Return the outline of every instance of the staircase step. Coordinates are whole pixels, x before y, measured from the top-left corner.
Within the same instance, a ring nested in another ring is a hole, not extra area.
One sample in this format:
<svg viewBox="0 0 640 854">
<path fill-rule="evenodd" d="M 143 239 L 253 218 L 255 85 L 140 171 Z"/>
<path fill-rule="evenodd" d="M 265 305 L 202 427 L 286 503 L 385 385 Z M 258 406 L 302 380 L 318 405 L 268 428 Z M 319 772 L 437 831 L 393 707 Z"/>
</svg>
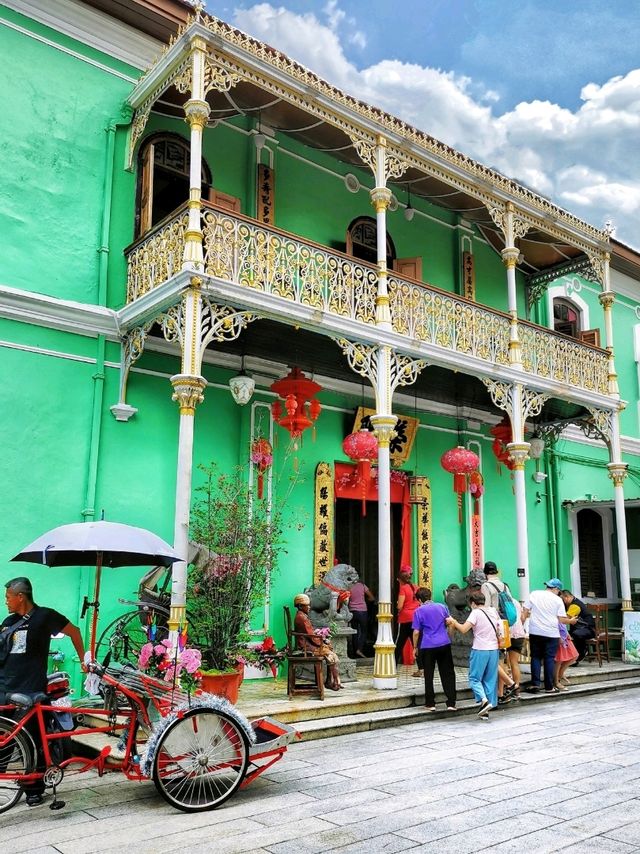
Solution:
<svg viewBox="0 0 640 854">
<path fill-rule="evenodd" d="M 328 718 L 318 718 L 298 721 L 295 726 L 303 741 L 308 741 L 395 726 L 400 726 L 418 722 L 423 723 L 427 720 L 435 720 L 450 719 L 462 716 L 472 716 L 477 714 L 477 705 L 465 697 L 462 703 L 458 702 L 458 710 L 455 714 L 442 709 L 435 712 L 426 712 L 423 706 L 416 705 L 401 709 L 385 709 L 367 713 L 356 713 Z M 496 710 L 491 716 L 504 710 L 534 703 L 556 702 L 583 696 L 640 687 L 640 673 L 634 677 L 606 679 L 598 681 L 591 680 L 556 694 L 527 694 L 523 692 L 520 699 Z M 436 701 L 442 705 L 444 698 L 436 696 Z M 459 692 L 459 697 L 462 693 L 468 696 L 469 692 Z"/>
</svg>

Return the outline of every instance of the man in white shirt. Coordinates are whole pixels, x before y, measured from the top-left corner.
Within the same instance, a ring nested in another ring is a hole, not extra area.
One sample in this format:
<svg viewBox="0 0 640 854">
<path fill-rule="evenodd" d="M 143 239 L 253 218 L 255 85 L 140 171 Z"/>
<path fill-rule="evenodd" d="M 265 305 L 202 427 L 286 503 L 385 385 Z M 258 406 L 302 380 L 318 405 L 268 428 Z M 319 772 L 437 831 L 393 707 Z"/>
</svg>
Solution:
<svg viewBox="0 0 640 854">
<path fill-rule="evenodd" d="M 556 577 L 545 582 L 545 589 L 531 592 L 528 600 L 524 606 L 522 614 L 523 621 L 529 618 L 529 636 L 531 663 L 531 687 L 525 690 L 531 693 L 539 693 L 541 685 L 541 669 L 544 661 L 544 681 L 546 693 L 555 693 L 559 691 L 554 686 L 555 657 L 558 649 L 560 636 L 559 623 L 574 624 L 577 619 L 567 617 L 563 601 L 559 595 L 563 588 L 562 582 Z"/>
</svg>

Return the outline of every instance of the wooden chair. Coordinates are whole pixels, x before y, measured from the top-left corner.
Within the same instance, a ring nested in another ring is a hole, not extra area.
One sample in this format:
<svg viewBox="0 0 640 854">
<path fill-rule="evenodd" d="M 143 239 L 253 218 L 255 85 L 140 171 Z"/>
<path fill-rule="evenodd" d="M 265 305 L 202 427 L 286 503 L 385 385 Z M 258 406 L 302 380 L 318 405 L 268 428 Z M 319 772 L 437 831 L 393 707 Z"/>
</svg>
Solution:
<svg viewBox="0 0 640 854">
<path fill-rule="evenodd" d="M 595 637 L 588 640 L 588 652 L 587 656 L 589 660 L 596 659 L 601 668 L 603 660 L 610 662 L 610 651 L 609 644 L 610 640 L 622 640 L 622 632 L 617 629 L 609 630 L 608 623 L 608 604 L 593 604 L 587 605 L 589 612 L 593 614 L 595 623 Z"/>
<path fill-rule="evenodd" d="M 307 650 L 296 648 L 296 638 L 307 636 L 303 634 L 295 632 L 289 606 L 283 606 L 285 627 L 287 638 L 287 665 L 288 669 L 287 692 L 289 697 L 301 694 L 317 694 L 320 700 L 324 700 L 324 680 L 323 671 L 324 657 L 313 654 Z M 298 680 L 298 670 L 304 670 L 302 681 Z M 308 675 L 310 670 L 313 674 L 313 682 L 303 676 Z"/>
</svg>

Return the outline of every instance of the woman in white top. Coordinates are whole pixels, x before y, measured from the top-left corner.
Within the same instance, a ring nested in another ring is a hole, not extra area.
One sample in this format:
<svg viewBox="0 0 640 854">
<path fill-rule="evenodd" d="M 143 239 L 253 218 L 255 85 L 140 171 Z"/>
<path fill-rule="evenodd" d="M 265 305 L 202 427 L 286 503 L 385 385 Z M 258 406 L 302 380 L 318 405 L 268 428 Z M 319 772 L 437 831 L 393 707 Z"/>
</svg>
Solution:
<svg viewBox="0 0 640 854">
<path fill-rule="evenodd" d="M 497 610 L 485 607 L 485 596 L 481 593 L 474 593 L 468 598 L 472 609 L 463 625 L 452 618 L 447 619 L 447 624 L 464 634 L 473 629 L 473 642 L 469 660 L 469 685 L 479 706 L 478 717 L 482 720 L 489 720 L 489 710 L 497 706 L 498 700 L 497 690 L 498 680 L 499 648 L 498 641 L 502 625 Z"/>
</svg>

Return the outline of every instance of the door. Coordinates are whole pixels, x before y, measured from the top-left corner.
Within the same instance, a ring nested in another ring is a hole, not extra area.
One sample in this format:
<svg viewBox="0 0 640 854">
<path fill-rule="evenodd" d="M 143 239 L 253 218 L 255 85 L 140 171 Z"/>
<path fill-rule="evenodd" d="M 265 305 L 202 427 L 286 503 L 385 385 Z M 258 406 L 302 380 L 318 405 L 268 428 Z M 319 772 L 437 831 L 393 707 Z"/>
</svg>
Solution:
<svg viewBox="0 0 640 854">
<path fill-rule="evenodd" d="M 581 587 L 581 595 L 590 597 L 603 598 L 607 597 L 602 516 L 597 512 L 587 508 L 579 511 L 577 515 L 578 529 L 579 560 Z"/>
</svg>

